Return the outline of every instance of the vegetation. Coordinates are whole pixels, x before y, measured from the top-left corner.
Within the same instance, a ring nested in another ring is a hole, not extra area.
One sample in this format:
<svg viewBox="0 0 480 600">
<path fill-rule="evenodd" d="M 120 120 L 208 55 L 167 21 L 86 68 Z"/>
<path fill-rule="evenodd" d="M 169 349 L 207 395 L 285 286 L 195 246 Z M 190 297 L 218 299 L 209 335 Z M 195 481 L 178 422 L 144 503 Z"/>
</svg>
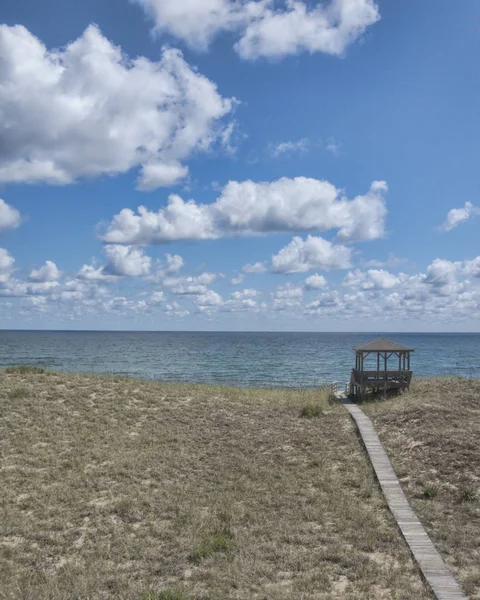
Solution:
<svg viewBox="0 0 480 600">
<path fill-rule="evenodd" d="M 480 379 L 444 378 L 415 380 L 410 394 L 390 398 L 385 401 L 365 403 L 362 407 L 371 417 L 412 506 L 448 565 L 460 581 L 470 598 L 480 599 L 480 502 L 479 498 L 480 476 Z"/>
<path fill-rule="evenodd" d="M 129 600 L 286 600 L 400 598 L 423 600 L 430 597 L 384 502 L 351 420 L 343 407 L 331 404 L 325 391 L 259 390 L 164 384 L 117 377 L 2 371 L 0 375 L 0 452 L 3 460 L 0 472 L 0 571 L 2 575 L 0 598 L 32 600 L 112 599 Z M 312 405 L 322 408 L 315 419 L 300 418 L 301 408 Z M 27 395 L 12 402 L 11 391 L 22 387 Z"/>
<path fill-rule="evenodd" d="M 10 366 L 5 369 L 5 372 L 9 374 L 17 373 L 18 374 L 40 374 L 45 372 L 45 369 L 36 366 L 26 365 L 13 365 L 15 366 Z"/>
<path fill-rule="evenodd" d="M 306 418 L 311 418 L 318 417 L 323 413 L 322 406 L 318 404 L 309 404 L 307 405 L 302 407 L 300 412 L 300 416 Z"/>
</svg>

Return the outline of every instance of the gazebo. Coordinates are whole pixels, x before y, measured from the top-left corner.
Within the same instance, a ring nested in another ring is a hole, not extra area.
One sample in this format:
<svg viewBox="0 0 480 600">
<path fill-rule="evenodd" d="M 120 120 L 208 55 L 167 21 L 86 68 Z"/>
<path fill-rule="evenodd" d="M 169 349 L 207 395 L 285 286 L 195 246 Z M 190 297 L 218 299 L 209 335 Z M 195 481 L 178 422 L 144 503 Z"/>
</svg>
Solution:
<svg viewBox="0 0 480 600">
<path fill-rule="evenodd" d="M 400 390 L 409 389 L 413 373 L 410 369 L 410 355 L 414 350 L 398 343 L 385 338 L 379 338 L 353 348 L 356 354 L 355 367 L 352 371 L 350 382 L 350 394 L 360 398 L 369 388 L 373 392 L 383 391 L 384 397 L 388 391 L 393 389 Z M 390 363 L 390 370 L 388 363 L 389 359 Z"/>
</svg>

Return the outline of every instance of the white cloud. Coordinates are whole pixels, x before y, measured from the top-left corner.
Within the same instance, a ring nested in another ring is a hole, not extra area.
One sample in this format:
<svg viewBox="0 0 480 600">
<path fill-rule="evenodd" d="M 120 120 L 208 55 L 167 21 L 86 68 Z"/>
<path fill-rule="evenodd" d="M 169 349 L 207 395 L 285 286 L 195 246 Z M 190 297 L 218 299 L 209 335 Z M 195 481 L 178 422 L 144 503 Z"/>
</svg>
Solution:
<svg viewBox="0 0 480 600">
<path fill-rule="evenodd" d="M 324 288 L 328 286 L 328 282 L 324 276 L 318 274 L 314 274 L 309 277 L 305 279 L 304 285 L 306 290 L 316 290 Z"/>
<path fill-rule="evenodd" d="M 306 153 L 309 148 L 309 144 L 308 139 L 303 138 L 295 142 L 291 141 L 281 142 L 277 144 L 273 144 L 269 146 L 269 153 L 274 157 L 278 157 L 282 155 L 288 154 L 299 153 Z"/>
<path fill-rule="evenodd" d="M 303 297 L 303 288 L 299 286 L 296 286 L 288 282 L 286 285 L 278 287 L 274 294 L 273 293 L 274 298 L 279 299 L 299 299 Z"/>
<path fill-rule="evenodd" d="M 264 263 L 265 262 L 256 262 L 251 264 L 247 264 L 242 267 L 242 270 L 246 273 L 254 273 L 259 274 L 266 273 L 268 269 L 267 268 Z"/>
<path fill-rule="evenodd" d="M 143 190 L 153 190 L 159 187 L 169 187 L 179 182 L 188 175 L 188 167 L 181 165 L 177 160 L 170 163 L 166 163 L 161 161 L 153 161 L 153 160 L 141 167 L 141 174 L 138 189 Z"/>
<path fill-rule="evenodd" d="M 4 274 L 9 272 L 13 266 L 15 260 L 13 257 L 6 249 L 0 248 L 0 273 Z"/>
<path fill-rule="evenodd" d="M 166 31 L 181 39 L 194 48 L 204 51 L 216 35 L 223 31 L 238 31 L 240 36 L 235 48 L 239 55 L 247 60 L 262 57 L 279 57 L 304 51 L 341 55 L 347 47 L 362 35 L 368 26 L 380 19 L 378 8 L 373 0 L 332 0 L 310 8 L 302 0 L 289 0 L 283 5 L 273 0 L 191 0 L 180 2 L 173 0 L 133 0 L 140 4 L 153 19 L 157 30 Z"/>
<path fill-rule="evenodd" d="M 475 206 L 471 203 L 467 201 L 463 208 L 457 208 L 453 209 L 448 212 L 447 217 L 445 221 L 441 227 L 444 231 L 450 231 L 461 223 L 476 215 L 480 215 L 480 207 Z"/>
<path fill-rule="evenodd" d="M 15 228 L 19 226 L 21 221 L 21 216 L 18 210 L 8 204 L 2 199 L 0 199 L 0 231 L 4 231 L 11 228 Z"/>
<path fill-rule="evenodd" d="M 249 298 L 253 298 L 259 295 L 261 293 L 254 289 L 248 288 L 243 290 L 234 292 L 231 295 L 234 300 L 241 300 Z"/>
<path fill-rule="evenodd" d="M 161 304 L 165 302 L 166 300 L 165 295 L 163 291 L 157 291 L 153 292 L 150 298 L 150 302 L 154 304 Z"/>
<path fill-rule="evenodd" d="M 207 290 L 205 293 L 200 295 L 195 298 L 195 302 L 197 306 L 204 307 L 217 307 L 222 305 L 223 301 L 222 296 L 212 290 Z"/>
<path fill-rule="evenodd" d="M 166 264 L 166 273 L 169 274 L 176 273 L 181 270 L 184 265 L 183 258 L 179 255 L 172 255 L 167 253 L 165 256 Z"/>
<path fill-rule="evenodd" d="M 244 281 L 245 277 L 245 275 L 241 274 L 236 275 L 238 276 L 232 277 L 230 281 L 231 285 L 239 285 Z"/>
<path fill-rule="evenodd" d="M 116 277 L 111 275 L 106 275 L 104 272 L 104 268 L 102 267 L 95 268 L 95 266 L 91 265 L 84 264 L 76 275 L 78 279 L 83 280 L 96 281 L 109 280 L 116 279 Z"/>
<path fill-rule="evenodd" d="M 173 255 L 166 253 L 163 261 L 158 258 L 156 262 L 157 268 L 154 274 L 150 275 L 149 279 L 153 281 L 158 281 L 176 274 L 183 268 L 184 264 L 183 258 L 178 254 Z"/>
<path fill-rule="evenodd" d="M 165 278 L 163 281 L 163 285 L 171 290 L 173 294 L 180 295 L 205 295 L 208 291 L 208 286 L 219 278 L 224 276 L 223 275 L 209 272 L 205 272 L 196 276 L 174 277 Z"/>
<path fill-rule="evenodd" d="M 303 272 L 315 269 L 321 269 L 325 270 L 349 268 L 351 260 L 351 252 L 350 248 L 340 245 L 335 245 L 328 241 L 320 237 L 309 236 L 304 240 L 298 236 L 294 237 L 290 243 L 279 251 L 276 255 L 272 256 L 272 270 L 277 273 L 290 273 Z"/>
<path fill-rule="evenodd" d="M 187 175 L 188 169 L 181 164 L 192 152 L 206 150 L 216 141 L 221 139 L 223 131 L 222 118 L 232 110 L 234 101 L 222 98 L 213 83 L 188 66 L 179 51 L 165 48 L 159 62 L 153 62 L 144 57 L 131 59 L 104 37 L 96 26 L 92 25 L 76 40 L 60 50 L 49 50 L 23 26 L 0 25 L 0 67 L 2 74 L 0 85 L 0 136 L 2 143 L 0 166 L 0 181 L 61 184 L 73 183 L 77 178 L 122 173 L 141 166 L 138 187 L 143 190 L 173 184 Z"/>
<path fill-rule="evenodd" d="M 359 288 L 365 290 L 370 290 L 391 289 L 399 284 L 403 277 L 396 276 L 385 270 L 379 269 L 371 269 L 366 272 L 356 270 L 347 274 L 344 280 L 344 285 L 347 287 Z"/>
<path fill-rule="evenodd" d="M 81 280 L 98 281 L 114 281 L 124 277 L 135 277 L 146 276 L 150 272 L 151 264 L 151 258 L 145 254 L 143 250 L 132 246 L 114 245 L 106 245 L 103 250 L 107 256 L 107 265 L 100 267 L 84 264 L 77 274 L 77 278 Z"/>
<path fill-rule="evenodd" d="M 333 0 L 327 4 L 322 3 L 309 10 L 303 1 L 290 0 L 287 4 L 287 10 L 283 11 L 267 8 L 261 17 L 250 22 L 235 47 L 240 56 L 247 59 L 254 59 L 262 56 L 275 58 L 306 51 L 311 53 L 320 52 L 335 55 L 341 55 L 347 47 L 362 35 L 366 29 L 380 18 L 377 6 L 372 0 Z"/>
<path fill-rule="evenodd" d="M 130 209 L 124 209 L 114 216 L 103 237 L 107 243 L 126 244 L 159 244 L 173 241 L 211 239 L 234 235 L 252 235 L 258 233 L 338 230 L 338 239 L 343 242 L 364 241 L 380 238 L 384 234 L 386 211 L 384 195 L 387 190 L 386 182 L 374 181 L 368 192 L 349 200 L 329 182 L 302 177 L 292 179 L 284 178 L 271 182 L 256 183 L 252 181 L 239 182 L 231 181 L 225 186 L 216 202 L 209 204 L 198 204 L 192 200 L 185 202 L 180 196 L 173 194 L 169 196 L 167 206 L 153 212 L 140 205 L 137 215 Z"/>
<path fill-rule="evenodd" d="M 38 269 L 33 269 L 30 274 L 29 278 L 31 281 L 44 282 L 50 282 L 57 281 L 61 276 L 61 272 L 55 263 L 51 261 L 47 260 L 45 264 Z"/>
<path fill-rule="evenodd" d="M 148 211 L 145 207 L 139 206 L 137 215 L 130 209 L 123 209 L 119 214 L 115 215 L 103 238 L 105 242 L 112 243 L 154 244 L 175 241 L 202 239 L 212 239 L 218 237 L 210 217 L 208 205 L 198 205 L 192 200 L 184 202 L 180 196 L 171 194 L 168 199 L 168 205 L 156 213 Z"/>
<path fill-rule="evenodd" d="M 122 277 L 136 277 L 149 274 L 151 264 L 151 258 L 144 254 L 143 250 L 129 246 L 115 245 L 110 245 L 105 247 L 105 251 L 108 259 L 107 263 L 103 270 L 104 274 Z"/>
<path fill-rule="evenodd" d="M 460 267 L 461 263 L 457 262 L 453 262 L 448 260 L 436 258 L 427 268 L 427 273 L 426 282 L 435 285 L 443 285 L 451 282 L 455 277 Z"/>
<path fill-rule="evenodd" d="M 472 260 L 466 261 L 465 260 L 464 271 L 467 275 L 472 275 L 472 276 L 480 278 L 480 256 L 479 256 Z"/>
</svg>

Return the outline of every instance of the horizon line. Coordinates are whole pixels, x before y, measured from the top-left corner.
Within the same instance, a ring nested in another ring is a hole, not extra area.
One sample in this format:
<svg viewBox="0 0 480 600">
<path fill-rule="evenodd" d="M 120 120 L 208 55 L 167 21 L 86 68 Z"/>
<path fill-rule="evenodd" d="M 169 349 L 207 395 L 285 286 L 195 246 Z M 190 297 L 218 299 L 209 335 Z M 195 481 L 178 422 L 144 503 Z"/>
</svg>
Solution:
<svg viewBox="0 0 480 600">
<path fill-rule="evenodd" d="M 436 335 L 440 334 L 449 335 L 479 335 L 480 331 L 398 331 L 392 330 L 346 331 L 320 330 L 316 331 L 294 330 L 222 330 L 170 329 L 161 329 L 157 330 L 151 329 L 42 329 L 38 328 L 34 329 L 22 328 L 0 328 L 0 332 L 52 332 L 85 333 L 185 333 L 274 333 L 283 334 L 287 333 L 304 334 L 321 334 L 325 333 L 340 334 L 390 334 L 401 335 L 424 334 L 432 334 Z"/>
</svg>

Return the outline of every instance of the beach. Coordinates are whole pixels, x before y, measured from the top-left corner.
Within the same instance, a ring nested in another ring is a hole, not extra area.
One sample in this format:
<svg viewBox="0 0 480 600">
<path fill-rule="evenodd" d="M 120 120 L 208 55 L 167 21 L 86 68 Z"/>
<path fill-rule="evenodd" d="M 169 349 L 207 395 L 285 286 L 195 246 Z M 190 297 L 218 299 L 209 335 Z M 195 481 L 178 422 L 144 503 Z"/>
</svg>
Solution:
<svg viewBox="0 0 480 600">
<path fill-rule="evenodd" d="M 346 411 L 325 390 L 251 389 L 158 383 L 117 376 L 86 375 L 11 369 L 1 372 L 2 528 L 0 538 L 0 566 L 4 575 L 3 598 L 114 598 L 160 600 L 327 598 L 431 598 L 381 494 L 353 424 Z M 460 443 L 451 445 L 449 453 L 438 453 L 434 476 L 417 456 L 419 444 L 398 443 L 397 425 L 416 414 L 430 449 L 443 442 L 445 434 L 424 407 L 432 402 L 421 380 L 414 383 L 412 393 L 380 405 L 363 405 L 377 423 L 405 488 L 444 558 L 472 598 L 479 598 L 478 547 L 480 528 L 476 454 L 465 455 L 465 442 L 478 449 L 479 406 L 471 399 L 479 397 L 480 381 L 454 378 L 445 389 L 455 391 L 455 405 L 443 400 L 438 410 L 454 428 L 448 410 L 469 416 L 457 419 Z M 424 495 L 428 488 L 436 489 L 431 499 Z M 409 429 L 403 426 L 402 435 L 409 437 Z M 450 468 L 454 460 L 464 468 Z"/>
</svg>

